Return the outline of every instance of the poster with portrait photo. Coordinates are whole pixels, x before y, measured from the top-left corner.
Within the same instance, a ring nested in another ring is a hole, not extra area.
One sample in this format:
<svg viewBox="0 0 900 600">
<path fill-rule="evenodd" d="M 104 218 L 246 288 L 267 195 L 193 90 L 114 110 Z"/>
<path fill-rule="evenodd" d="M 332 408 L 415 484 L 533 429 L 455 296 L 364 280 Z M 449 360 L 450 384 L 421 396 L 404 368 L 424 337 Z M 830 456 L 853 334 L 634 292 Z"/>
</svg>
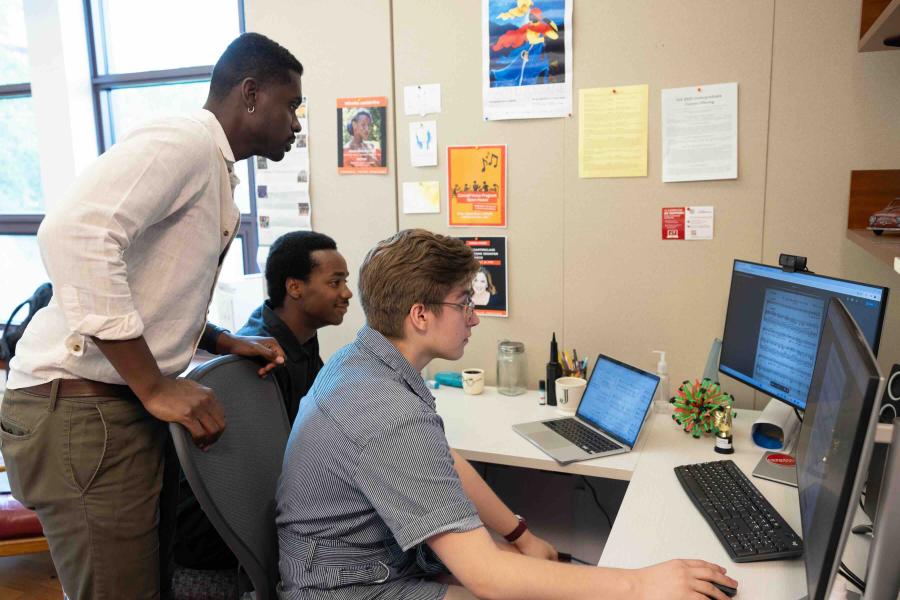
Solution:
<svg viewBox="0 0 900 600">
<path fill-rule="evenodd" d="M 479 316 L 508 317 L 508 294 L 507 239 L 504 235 L 500 237 L 459 237 L 465 244 L 470 247 L 481 266 L 472 281 L 473 301 L 476 307 L 476 312 Z"/>
<path fill-rule="evenodd" d="M 365 98 L 337 98 L 338 170 L 339 174 L 387 174 L 387 97 L 367 97 Z"/>
</svg>

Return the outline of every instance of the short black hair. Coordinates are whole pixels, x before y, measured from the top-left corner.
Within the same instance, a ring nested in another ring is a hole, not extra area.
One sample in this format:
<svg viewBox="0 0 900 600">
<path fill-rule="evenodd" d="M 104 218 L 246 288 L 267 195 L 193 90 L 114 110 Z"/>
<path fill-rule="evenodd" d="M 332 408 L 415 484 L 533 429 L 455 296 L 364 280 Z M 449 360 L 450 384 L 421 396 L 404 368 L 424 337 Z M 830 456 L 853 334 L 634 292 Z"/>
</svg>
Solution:
<svg viewBox="0 0 900 600">
<path fill-rule="evenodd" d="M 316 265 L 312 258 L 312 252 L 319 250 L 337 250 L 336 242 L 329 236 L 314 231 L 295 231 L 280 236 L 271 246 L 266 264 L 265 273 L 268 293 L 272 307 L 277 308 L 283 305 L 286 293 L 285 284 L 288 277 L 307 281 L 311 272 Z"/>
<path fill-rule="evenodd" d="M 214 66 L 210 84 L 210 98 L 222 99 L 236 86 L 240 84 L 245 78 L 252 77 L 261 82 L 289 83 L 291 70 L 302 76 L 303 68 L 300 62 L 285 48 L 264 35 L 256 33 L 244 33 L 230 43 Z"/>
</svg>

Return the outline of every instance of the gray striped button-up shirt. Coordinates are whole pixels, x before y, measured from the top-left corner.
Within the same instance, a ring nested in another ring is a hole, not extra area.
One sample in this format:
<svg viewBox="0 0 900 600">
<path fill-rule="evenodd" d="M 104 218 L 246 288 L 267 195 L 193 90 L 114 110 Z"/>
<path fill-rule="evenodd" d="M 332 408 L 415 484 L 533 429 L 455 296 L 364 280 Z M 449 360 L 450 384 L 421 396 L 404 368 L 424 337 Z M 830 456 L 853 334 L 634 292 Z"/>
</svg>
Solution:
<svg viewBox="0 0 900 600">
<path fill-rule="evenodd" d="M 302 403 L 288 443 L 277 495 L 277 516 L 282 584 L 287 598 L 441 598 L 446 587 L 421 580 L 424 575 L 421 542 L 439 533 L 469 531 L 482 525 L 474 506 L 463 491 L 432 396 L 418 372 L 384 336 L 365 325 L 354 342 L 337 352 L 326 364 Z"/>
</svg>

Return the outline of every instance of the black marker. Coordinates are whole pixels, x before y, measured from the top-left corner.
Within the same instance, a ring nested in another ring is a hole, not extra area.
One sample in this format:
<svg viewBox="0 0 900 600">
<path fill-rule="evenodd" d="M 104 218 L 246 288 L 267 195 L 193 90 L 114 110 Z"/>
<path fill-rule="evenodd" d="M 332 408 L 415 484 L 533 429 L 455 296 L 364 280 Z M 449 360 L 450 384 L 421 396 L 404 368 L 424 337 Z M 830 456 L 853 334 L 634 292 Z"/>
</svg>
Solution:
<svg viewBox="0 0 900 600">
<path fill-rule="evenodd" d="M 547 400 L 547 405 L 553 406 L 557 406 L 555 384 L 556 379 L 562 376 L 561 364 L 558 361 L 558 348 L 555 336 L 555 332 L 553 332 L 550 348 L 550 360 L 547 364 L 546 392 Z"/>
</svg>

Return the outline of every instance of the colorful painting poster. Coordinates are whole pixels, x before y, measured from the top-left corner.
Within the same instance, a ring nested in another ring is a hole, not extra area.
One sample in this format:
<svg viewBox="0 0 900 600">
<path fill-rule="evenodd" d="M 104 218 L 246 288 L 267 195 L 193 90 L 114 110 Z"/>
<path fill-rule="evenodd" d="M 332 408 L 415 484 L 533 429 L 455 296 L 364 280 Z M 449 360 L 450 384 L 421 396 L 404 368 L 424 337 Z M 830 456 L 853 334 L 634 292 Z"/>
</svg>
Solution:
<svg viewBox="0 0 900 600">
<path fill-rule="evenodd" d="M 481 266 L 472 281 L 472 297 L 478 316 L 508 317 L 507 237 L 461 237 L 466 245 L 470 247 Z"/>
<path fill-rule="evenodd" d="M 338 173 L 343 174 L 387 174 L 387 97 L 366 97 L 364 98 L 337 98 L 338 152 Z"/>
<path fill-rule="evenodd" d="M 572 0 L 482 0 L 483 24 L 482 58 L 483 62 L 483 115 L 486 120 L 561 117 L 572 116 Z"/>
<path fill-rule="evenodd" d="M 447 146 L 448 182 L 448 201 L 449 227 L 507 227 L 506 177 L 507 149 L 505 145 L 492 145 L 488 146 Z"/>
</svg>

